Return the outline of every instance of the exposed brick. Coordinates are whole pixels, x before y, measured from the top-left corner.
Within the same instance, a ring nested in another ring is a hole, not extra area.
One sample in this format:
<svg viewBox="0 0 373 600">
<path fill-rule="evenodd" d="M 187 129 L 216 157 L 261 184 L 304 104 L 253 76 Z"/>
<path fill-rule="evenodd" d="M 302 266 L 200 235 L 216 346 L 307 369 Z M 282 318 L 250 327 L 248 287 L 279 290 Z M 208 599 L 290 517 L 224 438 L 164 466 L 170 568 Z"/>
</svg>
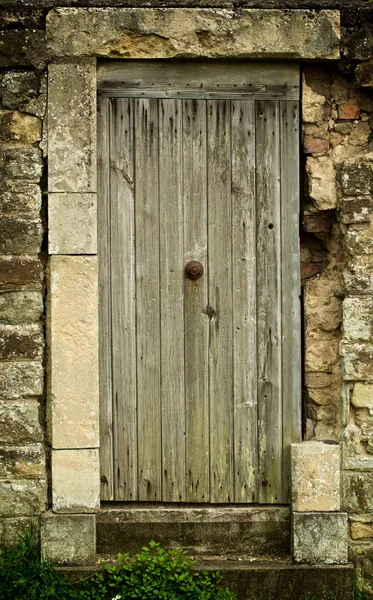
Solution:
<svg viewBox="0 0 373 600">
<path fill-rule="evenodd" d="M 320 269 L 318 265 L 313 263 L 314 264 L 310 264 L 306 263 L 308 264 L 301 264 L 300 273 L 302 282 L 320 273 Z"/>
<path fill-rule="evenodd" d="M 330 216 L 326 215 L 303 214 L 303 227 L 304 231 L 308 233 L 325 232 L 331 232 L 331 223 Z"/>
<path fill-rule="evenodd" d="M 329 141 L 318 138 L 308 137 L 310 136 L 304 136 L 304 150 L 306 154 L 319 153 L 323 153 L 329 151 Z"/>
<path fill-rule="evenodd" d="M 359 105 L 355 104 L 343 104 L 339 106 L 338 111 L 338 115 L 339 119 L 345 120 L 352 119 L 358 119 L 360 115 L 361 110 Z"/>
</svg>

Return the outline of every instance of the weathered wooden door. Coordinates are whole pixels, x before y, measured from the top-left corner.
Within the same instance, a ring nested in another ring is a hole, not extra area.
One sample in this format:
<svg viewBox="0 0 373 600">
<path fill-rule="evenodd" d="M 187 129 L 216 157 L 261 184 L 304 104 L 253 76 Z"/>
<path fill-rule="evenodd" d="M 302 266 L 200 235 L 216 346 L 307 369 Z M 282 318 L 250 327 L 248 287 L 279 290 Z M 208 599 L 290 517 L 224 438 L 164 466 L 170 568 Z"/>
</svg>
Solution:
<svg viewBox="0 0 373 600">
<path fill-rule="evenodd" d="M 289 444 L 300 437 L 300 351 L 298 242 L 298 66 L 211 63 L 177 64 L 132 62 L 102 69 L 99 94 L 100 196 L 99 224 L 101 340 L 101 462 L 102 500 L 225 503 L 283 503 L 289 500 Z M 196 279 L 189 279 L 184 268 L 191 260 L 201 263 L 204 273 Z"/>
</svg>

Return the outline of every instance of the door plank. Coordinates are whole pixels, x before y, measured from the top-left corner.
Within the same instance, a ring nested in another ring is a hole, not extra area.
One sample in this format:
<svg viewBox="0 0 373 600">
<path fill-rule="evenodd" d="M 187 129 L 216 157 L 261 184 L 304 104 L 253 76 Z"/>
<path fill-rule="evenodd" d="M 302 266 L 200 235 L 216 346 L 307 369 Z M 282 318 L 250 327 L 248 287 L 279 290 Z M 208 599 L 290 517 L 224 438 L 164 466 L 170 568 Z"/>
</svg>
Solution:
<svg viewBox="0 0 373 600">
<path fill-rule="evenodd" d="M 181 166 L 182 122 L 182 108 L 180 100 L 158 100 L 159 106 L 159 190 L 160 212 L 160 277 L 161 299 L 161 385 L 162 407 L 162 500 L 168 502 L 185 501 L 185 409 L 184 386 L 184 313 L 183 290 L 184 285 L 183 244 L 183 208 Z"/>
<path fill-rule="evenodd" d="M 279 116 L 278 103 L 271 101 L 258 101 L 256 105 L 256 146 L 257 186 L 257 308 L 258 330 L 258 411 L 259 459 L 259 501 L 263 503 L 282 503 L 282 411 L 281 380 L 282 376 L 281 351 L 281 236 L 279 149 Z"/>
<path fill-rule="evenodd" d="M 185 399 L 186 421 L 186 462 L 185 466 L 186 484 L 186 502 L 209 502 L 209 406 L 208 383 L 208 352 L 209 318 L 207 314 L 207 288 L 208 276 L 207 253 L 207 223 L 206 136 L 206 101 L 183 100 L 183 184 L 184 206 L 184 254 L 185 264 L 192 260 L 201 262 L 205 272 L 200 279 L 193 281 L 185 278 L 184 287 L 185 322 Z"/>
<path fill-rule="evenodd" d="M 135 180 L 136 268 L 137 322 L 137 375 L 138 409 L 138 478 L 139 500 L 161 500 L 161 414 L 160 379 L 160 301 L 159 278 L 159 198 L 158 167 L 158 101 L 154 99 L 135 99 Z"/>
<path fill-rule="evenodd" d="M 111 102 L 109 98 L 98 97 L 98 195 L 99 199 L 98 206 L 98 250 L 99 260 L 98 264 L 99 276 L 99 382 L 100 404 L 100 460 L 101 500 L 114 500 L 113 460 L 112 395 L 111 336 L 111 300 L 110 235 L 110 202 L 109 169 L 110 144 L 109 135 L 109 116 L 111 108 Z"/>
<path fill-rule="evenodd" d="M 281 251 L 282 261 L 282 353 L 283 357 L 282 382 L 283 416 L 283 502 L 291 502 L 291 484 L 290 447 L 291 443 L 301 441 L 301 340 L 300 309 L 299 204 L 299 102 L 280 102 L 281 173 L 281 204 L 283 216 L 281 220 L 282 231 L 281 235 L 282 245 Z"/>
<path fill-rule="evenodd" d="M 232 240 L 233 310 L 234 420 L 235 496 L 235 502 L 257 502 L 257 381 L 256 330 L 257 326 L 256 305 L 256 220 L 255 177 L 255 122 L 254 101 L 231 101 L 232 170 Z"/>
<path fill-rule="evenodd" d="M 208 235 L 210 342 L 209 354 L 210 408 L 210 501 L 214 503 L 221 502 L 233 502 L 234 475 L 233 470 L 233 392 L 232 369 L 232 233 L 231 194 L 230 119 L 230 101 L 207 101 L 208 143 L 207 169 L 208 191 Z"/>
<path fill-rule="evenodd" d="M 112 109 L 110 127 L 115 134 L 111 136 L 110 158 L 111 234 L 111 254 L 112 316 L 112 358 L 114 450 L 114 492 L 116 500 L 137 500 L 137 431 L 136 368 L 135 260 L 134 233 L 134 151 L 133 99 L 112 99 Z"/>
</svg>

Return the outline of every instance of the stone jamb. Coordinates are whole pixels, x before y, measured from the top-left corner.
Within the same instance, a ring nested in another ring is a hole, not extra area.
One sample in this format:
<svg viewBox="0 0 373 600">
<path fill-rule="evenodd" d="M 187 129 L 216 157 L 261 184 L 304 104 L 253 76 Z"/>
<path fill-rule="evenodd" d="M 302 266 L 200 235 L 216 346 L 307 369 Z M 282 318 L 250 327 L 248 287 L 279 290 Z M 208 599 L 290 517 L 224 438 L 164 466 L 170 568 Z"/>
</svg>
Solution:
<svg viewBox="0 0 373 600">
<path fill-rule="evenodd" d="M 99 422 L 97 350 L 98 346 L 97 289 L 95 218 L 97 200 L 96 159 L 96 58 L 224 58 L 323 59 L 334 60 L 339 58 L 339 11 L 246 9 L 236 11 L 229 9 L 96 9 L 60 8 L 51 10 L 47 17 L 47 36 L 50 53 L 56 57 L 49 67 L 48 84 L 48 136 L 50 215 L 49 245 L 48 310 L 49 371 L 48 398 L 49 432 L 52 448 L 52 511 L 44 516 L 42 524 L 42 551 L 57 563 L 63 556 L 76 565 L 95 561 L 95 535 L 94 514 L 99 507 L 99 485 L 98 438 L 84 430 L 83 423 L 89 410 L 91 421 Z M 73 307 L 76 297 L 74 287 L 59 290 L 61 264 L 74 280 L 77 267 L 83 260 L 88 267 L 87 279 L 80 272 L 82 296 L 89 288 L 88 299 L 83 299 L 91 311 L 90 319 L 85 318 L 84 310 L 71 317 L 78 332 L 73 336 L 69 330 L 70 316 L 63 323 L 63 303 L 58 302 L 59 296 Z M 87 369 L 93 383 L 89 393 L 79 382 L 65 379 L 63 363 L 54 360 L 59 342 L 64 342 L 67 355 L 74 360 L 77 371 Z M 63 439 L 61 432 L 69 417 L 69 411 L 83 400 L 84 410 L 74 416 L 74 432 Z M 67 523 L 71 530 L 75 550 L 59 548 L 59 533 Z M 86 357 L 79 351 L 81 341 L 92 338 L 92 331 L 95 335 L 92 352 L 96 357 L 87 368 Z M 82 461 L 86 465 L 82 485 L 77 492 L 74 488 L 81 482 L 71 474 Z M 264 38 L 273 41 L 266 49 L 261 42 Z M 84 522 L 84 535 L 79 536 L 77 530 Z M 57 434 L 56 425 L 62 428 Z"/>
</svg>

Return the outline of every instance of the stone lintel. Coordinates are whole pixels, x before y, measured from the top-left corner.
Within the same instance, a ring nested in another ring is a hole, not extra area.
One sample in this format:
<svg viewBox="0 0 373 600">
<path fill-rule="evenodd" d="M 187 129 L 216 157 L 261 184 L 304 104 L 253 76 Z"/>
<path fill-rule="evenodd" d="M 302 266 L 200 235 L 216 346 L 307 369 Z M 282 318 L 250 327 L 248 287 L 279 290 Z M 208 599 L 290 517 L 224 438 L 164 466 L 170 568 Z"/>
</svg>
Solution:
<svg viewBox="0 0 373 600">
<path fill-rule="evenodd" d="M 82 58 L 73 62 L 63 63 L 54 63 L 49 65 L 48 74 L 48 186 L 50 192 L 95 192 L 97 188 L 96 155 L 96 64 L 95 58 Z"/>
<path fill-rule="evenodd" d="M 49 193 L 48 213 L 49 254 L 62 254 L 66 255 L 93 254 L 97 254 L 97 211 L 96 194 L 92 193 Z"/>
<path fill-rule="evenodd" d="M 95 515 L 80 514 L 70 515 L 57 515 L 47 511 L 41 518 L 41 543 L 43 556 L 55 564 L 67 565 L 86 566 L 95 564 L 96 548 L 96 536 Z"/>
<path fill-rule="evenodd" d="M 98 341 L 97 256 L 52 256 L 50 260 L 49 273 L 49 323 L 48 334 L 50 349 L 49 405 L 48 410 L 51 421 L 52 444 L 54 448 L 96 448 L 99 444 L 98 354 Z"/>
<path fill-rule="evenodd" d="M 52 450 L 52 507 L 54 512 L 59 513 L 92 513 L 99 509 L 100 505 L 99 457 L 98 449 L 86 449 L 82 450 Z"/>
<path fill-rule="evenodd" d="M 293 510 L 300 512 L 311 511 L 340 511 L 341 504 L 340 481 L 340 448 L 338 444 L 326 444 L 322 442 L 311 441 L 309 442 L 295 443 L 291 445 L 292 463 L 292 482 Z"/>
<path fill-rule="evenodd" d="M 175 58 L 255 58 L 308 59 L 338 59 L 340 52 L 340 34 L 339 11 L 327 10 L 317 11 L 313 10 L 243 9 L 175 8 L 57 8 L 49 12 L 47 19 L 47 35 L 49 50 L 54 56 L 93 56 L 109 58 L 156 58 L 160 59 Z"/>
<path fill-rule="evenodd" d="M 297 512 L 293 512 L 293 554 L 295 562 L 313 564 L 345 564 L 348 562 L 347 533 L 347 513 Z"/>
</svg>

